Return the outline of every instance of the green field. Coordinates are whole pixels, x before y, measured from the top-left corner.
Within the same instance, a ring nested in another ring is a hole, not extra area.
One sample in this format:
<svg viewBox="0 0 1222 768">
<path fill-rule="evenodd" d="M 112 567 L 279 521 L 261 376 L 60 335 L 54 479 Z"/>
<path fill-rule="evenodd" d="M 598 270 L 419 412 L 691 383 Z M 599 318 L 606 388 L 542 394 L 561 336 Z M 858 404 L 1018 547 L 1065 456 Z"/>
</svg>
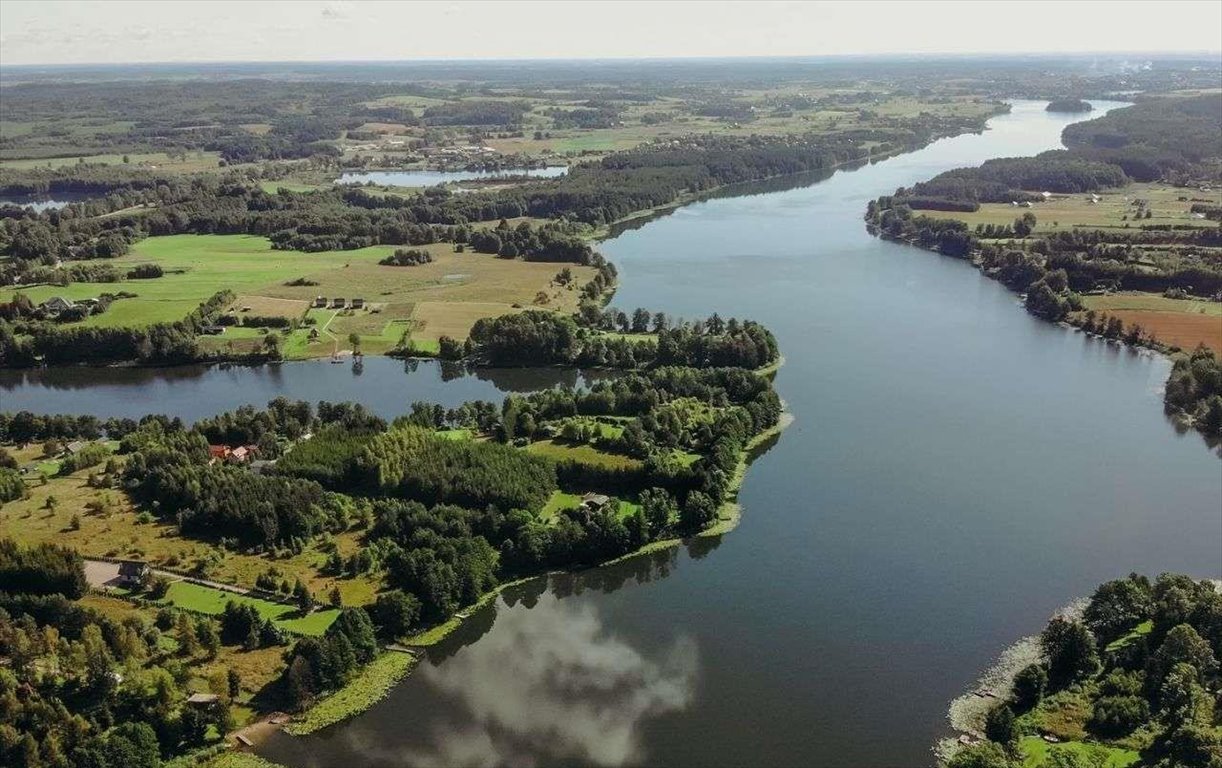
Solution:
<svg viewBox="0 0 1222 768">
<path fill-rule="evenodd" d="M 261 617 L 272 620 L 278 627 L 293 633 L 316 636 L 321 636 L 340 613 L 334 609 L 319 609 L 303 618 L 296 607 L 233 593 L 185 581 L 177 581 L 172 583 L 164 599 L 165 603 L 194 612 L 213 615 L 220 615 L 229 601 L 254 606 Z"/>
<path fill-rule="evenodd" d="M 551 522 L 563 510 L 578 507 L 581 503 L 581 495 L 559 491 L 554 492 L 545 505 L 539 512 L 539 519 L 545 522 Z M 639 504 L 633 501 L 621 499 L 619 503 L 618 515 L 621 519 L 631 515 L 641 508 Z"/>
<path fill-rule="evenodd" d="M 1137 764 L 1141 755 L 1135 751 L 1119 748 L 1081 742 L 1068 742 L 1057 744 L 1051 744 L 1036 736 L 1023 737 L 1019 742 L 1019 748 L 1024 756 L 1022 764 L 1023 768 L 1046 768 L 1051 766 L 1050 758 L 1055 753 L 1072 754 L 1084 760 L 1087 765 L 1098 765 L 1102 768 L 1125 768 Z M 1098 764 L 1091 760 L 1103 760 Z"/>
</svg>

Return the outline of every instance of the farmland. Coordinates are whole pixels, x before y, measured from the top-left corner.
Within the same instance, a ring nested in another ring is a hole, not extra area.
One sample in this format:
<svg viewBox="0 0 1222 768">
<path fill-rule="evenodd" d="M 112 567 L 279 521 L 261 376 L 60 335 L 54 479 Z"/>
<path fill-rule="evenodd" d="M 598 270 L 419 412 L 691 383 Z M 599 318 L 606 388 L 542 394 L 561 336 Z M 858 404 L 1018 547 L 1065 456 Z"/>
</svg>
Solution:
<svg viewBox="0 0 1222 768">
<path fill-rule="evenodd" d="M 1083 296 L 1085 307 L 1098 313 L 1120 318 L 1126 326 L 1137 324 L 1157 342 L 1189 351 L 1202 344 L 1222 354 L 1222 303 L 1187 299 L 1173 299 L 1154 294 L 1129 292 L 1103 295 Z"/>
<path fill-rule="evenodd" d="M 1138 228 L 1144 225 L 1169 225 L 1203 227 L 1217 227 L 1217 222 L 1192 216 L 1191 207 L 1195 202 L 1222 206 L 1222 190 L 1206 191 L 1154 183 L 1134 183 L 1119 189 L 1098 192 L 1099 203 L 1092 203 L 1090 195 L 1054 195 L 1046 201 L 1034 203 L 1030 210 L 1004 203 L 985 203 L 975 212 L 949 211 L 925 211 L 926 215 L 963 221 L 973 228 L 979 225 L 1008 225 L 1028 210 L 1037 216 L 1034 232 L 1039 234 L 1072 228 Z M 1150 212 L 1150 218 L 1144 218 L 1145 210 Z M 1137 215 L 1139 210 L 1144 213 L 1139 221 Z"/>
<path fill-rule="evenodd" d="M 370 307 L 360 311 L 310 310 L 318 328 L 326 328 L 330 335 L 311 345 L 305 328 L 295 331 L 286 344 L 286 357 L 306 357 L 330 354 L 338 344 L 347 349 L 349 333 L 360 335 L 363 351 L 377 353 L 393 348 L 406 329 L 427 343 L 443 334 L 462 339 L 476 319 L 512 312 L 515 305 L 532 306 L 541 291 L 547 296 L 546 308 L 574 311 L 578 297 L 577 291 L 552 284 L 559 267 L 554 264 L 503 259 L 488 254 L 456 253 L 451 243 L 422 246 L 433 256 L 433 262 L 413 267 L 382 266 L 377 262 L 394 251 L 392 246 L 312 253 L 274 250 L 266 238 L 242 235 L 179 235 L 149 238 L 137 244 L 130 254 L 111 261 L 121 272 L 143 263 L 156 263 L 164 269 L 163 277 L 118 284 L 74 283 L 67 286 L 42 285 L 21 290 L 37 303 L 56 295 L 75 300 L 94 297 L 105 291 L 125 290 L 138 296 L 116 300 L 105 313 L 88 317 L 81 323 L 106 327 L 128 327 L 180 320 L 217 291 L 228 289 L 241 295 L 234 307 L 240 315 L 245 306 L 251 315 L 301 316 L 316 296 L 364 298 Z M 230 328 L 223 336 L 208 339 L 207 344 L 257 342 L 262 334 L 251 328 Z M 585 283 L 595 270 L 574 265 L 575 284 Z M 301 277 L 316 285 L 285 285 Z"/>
</svg>

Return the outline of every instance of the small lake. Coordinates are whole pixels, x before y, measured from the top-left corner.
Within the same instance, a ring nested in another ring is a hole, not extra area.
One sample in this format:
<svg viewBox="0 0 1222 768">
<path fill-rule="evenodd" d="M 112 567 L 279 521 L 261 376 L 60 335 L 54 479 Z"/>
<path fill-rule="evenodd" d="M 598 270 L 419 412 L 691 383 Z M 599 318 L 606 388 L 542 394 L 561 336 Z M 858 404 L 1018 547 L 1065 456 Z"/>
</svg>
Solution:
<svg viewBox="0 0 1222 768">
<path fill-rule="evenodd" d="M 38 196 L 0 198 L 0 207 L 9 205 L 32 208 L 35 212 L 41 212 L 47 210 L 58 210 L 70 204 L 88 198 L 84 196 L 67 199 L 57 199 Z"/>
<path fill-rule="evenodd" d="M 429 170 L 346 172 L 341 175 L 336 183 L 341 184 L 367 184 L 408 187 L 428 187 L 451 182 L 518 177 L 553 178 L 565 175 L 568 169 L 563 166 L 550 166 L 542 168 L 522 169 L 504 169 L 493 171 L 447 171 Z"/>
</svg>

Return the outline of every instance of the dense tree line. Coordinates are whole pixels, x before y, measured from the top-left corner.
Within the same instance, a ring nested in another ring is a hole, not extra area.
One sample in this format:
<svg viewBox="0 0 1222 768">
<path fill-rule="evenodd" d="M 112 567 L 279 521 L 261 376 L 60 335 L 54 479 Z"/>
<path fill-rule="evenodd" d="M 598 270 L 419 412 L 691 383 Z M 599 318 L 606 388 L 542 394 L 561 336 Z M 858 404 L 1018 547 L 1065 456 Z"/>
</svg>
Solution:
<svg viewBox="0 0 1222 768">
<path fill-rule="evenodd" d="M 651 314 L 639 309 L 632 320 L 624 313 L 612 310 L 581 319 L 598 327 L 592 328 L 579 324 L 576 319 L 551 312 L 534 310 L 480 320 L 472 327 L 466 346 L 466 354 L 478 362 L 495 366 L 570 365 L 629 368 L 663 365 L 758 368 L 775 362 L 779 355 L 775 339 L 767 329 L 753 321 L 723 320 L 715 315 L 707 320 L 673 326 L 663 313 Z M 642 340 L 607 336 L 598 330 L 640 333 L 654 332 L 655 338 Z"/>
</svg>

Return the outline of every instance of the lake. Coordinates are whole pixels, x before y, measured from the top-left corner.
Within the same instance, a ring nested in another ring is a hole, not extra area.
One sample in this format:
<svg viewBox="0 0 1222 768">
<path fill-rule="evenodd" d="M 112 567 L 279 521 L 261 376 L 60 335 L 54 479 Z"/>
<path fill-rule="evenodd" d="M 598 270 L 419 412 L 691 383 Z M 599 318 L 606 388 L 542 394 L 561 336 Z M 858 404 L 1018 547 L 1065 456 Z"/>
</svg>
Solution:
<svg viewBox="0 0 1222 768">
<path fill-rule="evenodd" d="M 1162 357 L 1109 345 L 1027 315 L 1015 296 L 968 264 L 866 234 L 863 219 L 867 201 L 947 169 L 1058 147 L 1060 130 L 1084 116 L 1045 113 L 1042 102 L 1018 102 L 983 133 L 941 140 L 923 149 L 821 179 L 775 180 L 627 226 L 600 248 L 620 268 L 619 308 L 645 306 L 692 318 L 716 312 L 761 320 L 775 331 L 786 359 L 776 384 L 797 420 L 752 466 L 742 490 L 743 520 L 732 534 L 577 574 L 534 580 L 480 610 L 372 710 L 309 738 L 274 735 L 259 752 L 289 766 L 513 765 L 916 766 L 932 764 L 931 744 L 947 731 L 946 708 L 1007 645 L 1040 629 L 1052 611 L 1110 577 L 1172 570 L 1217 578 L 1222 572 L 1222 469 L 1198 434 L 1179 434 L 1162 412 L 1161 391 L 1170 363 Z M 455 402 L 523 385 L 496 372 L 452 379 L 437 365 L 367 360 L 363 374 L 323 363 L 175 373 L 83 370 L 0 373 L 2 408 L 130 414 L 153 410 L 197 416 L 274 396 L 361 400 L 385 414 L 421 398 Z M 541 387 L 555 370 L 522 374 Z M 1096 102 L 1092 118 L 1117 104 Z"/>
<path fill-rule="evenodd" d="M 522 169 L 505 169 L 493 171 L 449 171 L 427 170 L 394 171 L 345 172 L 336 180 L 338 184 L 372 184 L 407 187 L 418 187 L 433 186 L 450 182 L 517 177 L 552 178 L 561 176 L 568 172 L 566 166 L 550 166 L 542 168 Z"/>
<path fill-rule="evenodd" d="M 47 210 L 58 210 L 74 202 L 78 202 L 88 198 L 82 194 L 81 196 L 74 196 L 70 199 L 56 199 L 38 196 L 28 196 L 0 198 L 0 207 L 8 205 L 32 208 L 36 212 L 41 212 Z"/>
</svg>

